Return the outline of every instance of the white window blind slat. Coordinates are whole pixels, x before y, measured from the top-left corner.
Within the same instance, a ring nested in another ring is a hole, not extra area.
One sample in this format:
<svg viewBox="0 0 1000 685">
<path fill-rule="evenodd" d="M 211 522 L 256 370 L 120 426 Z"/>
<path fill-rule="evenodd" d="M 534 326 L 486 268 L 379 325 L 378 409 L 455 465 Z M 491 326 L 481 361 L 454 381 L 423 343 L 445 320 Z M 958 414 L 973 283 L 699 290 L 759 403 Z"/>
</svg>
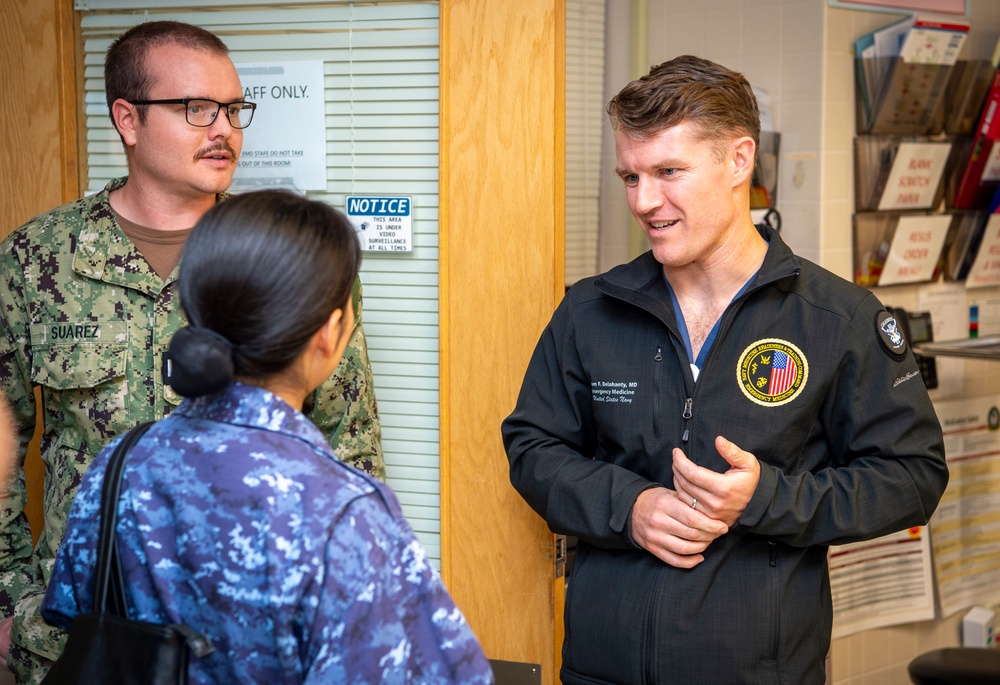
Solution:
<svg viewBox="0 0 1000 685">
<path fill-rule="evenodd" d="M 410 467 L 401 464 L 396 470 L 396 475 L 404 482 L 410 484 L 422 481 L 424 472 L 422 469 Z M 438 481 L 424 481 L 422 482 L 431 483 L 437 486 Z"/>
<path fill-rule="evenodd" d="M 243 25 L 260 29 L 290 21 L 303 21 L 307 23 L 332 23 L 351 21 L 362 26 L 370 25 L 382 28 L 395 28 L 412 21 L 424 21 L 436 26 L 439 14 L 438 2 L 431 0 L 417 0 L 397 4 L 388 15 L 384 8 L 370 4 L 356 4 L 349 0 L 334 2 L 327 0 L 297 0 L 293 3 L 283 3 L 272 0 L 212 0 L 201 10 L 191 10 L 192 0 L 127 0 L 127 9 L 123 8 L 123 0 L 75 0 L 74 8 L 80 10 L 114 10 L 118 13 L 83 14 L 82 27 L 92 30 L 108 27 L 117 28 L 119 34 L 147 16 L 151 19 L 167 18 L 196 24 L 217 32 L 229 31 L 234 26 Z M 135 11 L 146 9 L 170 10 L 169 12 L 139 13 Z M 268 12 L 268 22 L 260 22 L 261 12 Z M 256 5 L 270 5 L 264 8 L 246 9 Z M 220 12 L 225 6 L 234 8 Z"/>
<path fill-rule="evenodd" d="M 405 324 L 395 324 L 391 322 L 382 323 L 378 322 L 379 315 L 390 316 L 396 311 L 365 310 L 366 334 L 370 323 L 378 337 L 393 335 L 409 338 L 431 338 L 437 341 L 438 327 L 429 325 L 424 326 Z M 369 349 L 379 349 L 372 346 L 381 341 L 377 338 L 369 341 Z M 378 384 L 380 390 L 383 384 Z"/>
<path fill-rule="evenodd" d="M 385 402 L 414 403 L 423 402 L 432 396 L 425 391 L 416 391 L 404 388 L 380 388 L 380 401 Z M 433 396 L 436 405 L 438 397 L 436 392 Z"/>
<path fill-rule="evenodd" d="M 420 88 L 436 88 L 439 84 L 439 75 L 436 69 L 432 71 L 401 74 L 365 74 L 368 88 L 391 88 L 400 87 L 413 89 Z M 339 89 L 350 90 L 354 73 L 349 74 L 330 70 L 325 77 L 325 84 L 328 89 Z M 428 67 L 437 64 L 436 60 L 432 63 L 427 63 Z"/>
<path fill-rule="evenodd" d="M 413 439 L 414 445 L 412 449 L 408 446 L 409 440 L 402 441 L 391 437 L 383 437 L 383 443 L 392 455 L 399 454 L 401 450 L 409 450 L 408 458 L 403 466 L 426 473 L 432 472 L 434 465 L 438 463 L 439 456 L 436 441 L 436 437 L 432 436 L 425 440 Z M 396 482 L 405 480 L 401 477 L 397 478 L 394 474 L 389 474 L 388 478 Z"/>
<path fill-rule="evenodd" d="M 437 507 L 427 507 L 403 504 L 401 507 L 404 515 L 415 529 L 418 525 L 422 528 L 439 528 L 439 512 Z"/>
<path fill-rule="evenodd" d="M 299 2 L 286 6 L 271 2 L 213 0 L 210 7 L 193 11 L 190 0 L 131 0 L 130 8 L 152 8 L 148 12 L 124 10 L 112 0 L 79 0 L 84 51 L 85 119 L 89 191 L 99 190 L 111 179 L 126 174 L 126 158 L 106 111 L 103 78 L 103 55 L 116 36 L 145 19 L 174 19 L 195 24 L 219 34 L 229 47 L 233 62 L 323 60 L 328 184 L 325 192 L 309 192 L 309 196 L 343 209 L 345 194 L 410 195 L 413 199 L 414 251 L 400 254 L 365 253 L 363 260 L 364 319 L 380 412 L 389 483 L 404 501 L 403 510 L 434 563 L 440 564 L 438 302 L 438 195 L 439 8 L 437 2 L 339 4 Z"/>
<path fill-rule="evenodd" d="M 327 140 L 327 154 L 332 155 L 355 155 L 361 157 L 375 155 L 414 154 L 433 156 L 436 167 L 438 153 L 436 141 L 428 140 L 402 140 L 384 141 L 380 140 L 368 141 L 361 140 L 345 141 L 338 140 Z"/>
<path fill-rule="evenodd" d="M 381 362 L 372 362 L 373 372 L 377 369 L 379 374 L 385 376 L 394 376 L 431 379 L 438 379 L 438 368 L 436 364 L 417 364 L 409 362 L 405 363 Z M 380 380 L 376 378 L 376 385 Z"/>
<path fill-rule="evenodd" d="M 372 361 L 389 363 L 437 365 L 438 361 L 437 349 L 427 349 L 426 339 L 414 338 L 408 341 L 408 349 L 402 350 L 395 348 L 375 348 L 370 351 Z"/>
</svg>

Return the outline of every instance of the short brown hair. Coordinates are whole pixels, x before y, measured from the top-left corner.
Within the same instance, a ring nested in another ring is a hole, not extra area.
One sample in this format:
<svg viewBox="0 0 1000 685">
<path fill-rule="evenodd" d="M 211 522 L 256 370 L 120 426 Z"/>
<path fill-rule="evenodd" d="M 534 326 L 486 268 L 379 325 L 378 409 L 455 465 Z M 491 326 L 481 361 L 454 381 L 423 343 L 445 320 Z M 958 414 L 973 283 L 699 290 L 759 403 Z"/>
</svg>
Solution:
<svg viewBox="0 0 1000 685">
<path fill-rule="evenodd" d="M 152 48 L 168 44 L 177 44 L 188 48 L 201 49 L 220 55 L 228 55 L 229 49 L 222 40 L 207 30 L 190 24 L 174 21 L 154 21 L 141 23 L 130 29 L 113 42 L 106 53 L 104 68 L 105 90 L 108 109 L 110 115 L 113 103 L 119 98 L 129 101 L 148 99 L 148 92 L 151 85 L 146 63 L 147 56 Z M 145 122 L 147 106 L 136 106 L 140 122 Z"/>
<path fill-rule="evenodd" d="M 647 75 L 629 83 L 608 103 L 607 110 L 613 128 L 633 138 L 642 139 L 651 137 L 666 129 L 686 121 L 695 124 L 700 128 L 705 139 L 716 139 L 727 135 L 748 136 L 753 138 L 755 146 L 759 146 L 760 116 L 757 101 L 749 82 L 742 74 L 705 59 L 685 54 L 653 67 Z"/>
</svg>

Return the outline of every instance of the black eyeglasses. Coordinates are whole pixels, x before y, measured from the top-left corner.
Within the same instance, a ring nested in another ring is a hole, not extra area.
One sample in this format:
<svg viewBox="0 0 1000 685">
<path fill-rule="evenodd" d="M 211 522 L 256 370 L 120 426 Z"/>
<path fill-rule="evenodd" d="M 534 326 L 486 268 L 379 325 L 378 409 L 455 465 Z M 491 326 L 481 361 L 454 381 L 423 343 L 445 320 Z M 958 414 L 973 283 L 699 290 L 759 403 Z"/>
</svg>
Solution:
<svg viewBox="0 0 1000 685">
<path fill-rule="evenodd" d="M 221 110 L 225 109 L 227 118 L 232 128 L 243 129 L 250 125 L 256 107 L 256 103 L 244 101 L 238 101 L 223 103 L 209 99 L 184 98 L 180 99 L 132 100 L 131 104 L 138 105 L 169 104 L 184 106 L 187 123 L 197 127 L 207 127 L 213 124 Z"/>
</svg>

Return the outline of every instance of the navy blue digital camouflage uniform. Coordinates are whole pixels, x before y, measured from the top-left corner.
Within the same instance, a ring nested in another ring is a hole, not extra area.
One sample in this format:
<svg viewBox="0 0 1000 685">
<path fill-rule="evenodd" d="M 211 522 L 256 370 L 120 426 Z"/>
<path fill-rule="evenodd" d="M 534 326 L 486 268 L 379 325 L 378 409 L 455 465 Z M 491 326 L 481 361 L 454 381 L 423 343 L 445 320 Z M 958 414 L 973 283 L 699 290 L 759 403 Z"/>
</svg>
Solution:
<svg viewBox="0 0 1000 685">
<path fill-rule="evenodd" d="M 192 683 L 491 683 L 491 670 L 475 638 L 405 520 L 395 497 L 386 485 L 339 462 L 313 423 L 278 397 L 258 387 L 234 383 L 219 393 L 187 401 L 148 431 L 128 456 L 119 508 L 118 536 L 129 608 L 134 618 L 164 624 L 185 623 L 211 638 L 217 652 L 191 662 L 188 672 Z M 94 461 L 78 491 L 41 612 L 52 623 L 66 628 L 75 615 L 90 610 L 103 477 L 112 448 L 110 444 Z"/>
</svg>

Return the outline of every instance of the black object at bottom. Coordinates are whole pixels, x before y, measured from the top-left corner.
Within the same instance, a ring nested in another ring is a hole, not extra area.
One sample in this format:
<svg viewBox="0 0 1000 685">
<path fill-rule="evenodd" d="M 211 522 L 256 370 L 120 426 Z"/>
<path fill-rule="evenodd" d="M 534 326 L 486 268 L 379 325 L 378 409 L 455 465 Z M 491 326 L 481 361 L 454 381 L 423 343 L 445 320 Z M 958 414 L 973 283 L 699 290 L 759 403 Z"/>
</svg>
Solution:
<svg viewBox="0 0 1000 685">
<path fill-rule="evenodd" d="M 541 685 L 541 668 L 540 664 L 488 659 L 494 676 L 496 685 Z"/>
<path fill-rule="evenodd" d="M 908 669 L 911 680 L 916 685 L 995 685 L 1000 682 L 1000 651 L 988 648 L 956 648 L 938 649 L 918 656 L 910 662 Z"/>
</svg>

